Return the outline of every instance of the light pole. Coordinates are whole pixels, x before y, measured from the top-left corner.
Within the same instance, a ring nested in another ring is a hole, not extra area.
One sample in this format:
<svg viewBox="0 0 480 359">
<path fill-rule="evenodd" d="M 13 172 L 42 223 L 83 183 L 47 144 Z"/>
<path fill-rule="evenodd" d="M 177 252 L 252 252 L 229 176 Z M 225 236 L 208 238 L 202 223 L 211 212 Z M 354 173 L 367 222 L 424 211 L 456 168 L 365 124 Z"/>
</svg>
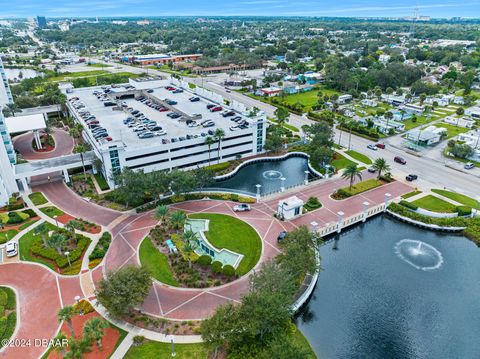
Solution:
<svg viewBox="0 0 480 359">
<path fill-rule="evenodd" d="M 172 350 L 171 356 L 173 357 L 177 356 L 176 355 L 174 347 L 174 337 L 175 336 L 171 335 L 169 337 L 171 344 L 171 352 Z"/>
<path fill-rule="evenodd" d="M 65 256 L 66 255 L 69 266 L 70 268 L 71 266 L 71 264 L 69 256 L 70 252 L 68 251 L 64 252 Z"/>
<path fill-rule="evenodd" d="M 262 186 L 259 184 L 257 184 L 255 185 L 256 189 L 256 197 L 257 201 L 260 201 L 260 191 Z"/>
<path fill-rule="evenodd" d="M 304 173 L 305 175 L 304 180 L 304 184 L 307 185 L 309 181 L 308 180 L 309 171 L 307 170 L 305 170 Z"/>
</svg>

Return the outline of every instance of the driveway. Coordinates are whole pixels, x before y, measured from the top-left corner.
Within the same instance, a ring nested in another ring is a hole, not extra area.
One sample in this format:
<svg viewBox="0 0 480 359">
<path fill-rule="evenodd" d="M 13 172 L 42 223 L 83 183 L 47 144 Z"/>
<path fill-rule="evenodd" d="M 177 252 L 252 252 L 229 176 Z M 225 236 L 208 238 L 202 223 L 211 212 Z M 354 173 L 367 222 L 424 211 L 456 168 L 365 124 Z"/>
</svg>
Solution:
<svg viewBox="0 0 480 359">
<path fill-rule="evenodd" d="M 39 160 L 57 157 L 70 154 L 72 153 L 74 145 L 74 141 L 72 137 L 65 131 L 60 129 L 55 129 L 52 135 L 55 141 L 55 149 L 49 152 L 37 152 L 33 150 L 32 146 L 32 142 L 34 138 L 33 133 L 31 132 L 18 136 L 13 139 L 14 148 L 19 151 L 26 160 L 30 161 L 35 160 Z"/>
</svg>

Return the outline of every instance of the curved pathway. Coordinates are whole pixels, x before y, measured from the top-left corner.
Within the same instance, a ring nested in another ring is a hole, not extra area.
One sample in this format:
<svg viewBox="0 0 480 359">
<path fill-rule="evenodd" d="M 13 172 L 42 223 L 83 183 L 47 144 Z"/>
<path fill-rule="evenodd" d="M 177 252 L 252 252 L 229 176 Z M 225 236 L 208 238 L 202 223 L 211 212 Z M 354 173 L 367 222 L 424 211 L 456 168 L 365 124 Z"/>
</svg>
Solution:
<svg viewBox="0 0 480 359">
<path fill-rule="evenodd" d="M 57 128 L 53 131 L 52 135 L 55 141 L 55 149 L 49 152 L 35 152 L 32 147 L 32 142 L 34 138 L 33 133 L 31 132 L 18 136 L 13 139 L 14 148 L 19 151 L 22 156 L 28 161 L 41 160 L 71 154 L 74 146 L 74 140 L 66 131 Z"/>
</svg>

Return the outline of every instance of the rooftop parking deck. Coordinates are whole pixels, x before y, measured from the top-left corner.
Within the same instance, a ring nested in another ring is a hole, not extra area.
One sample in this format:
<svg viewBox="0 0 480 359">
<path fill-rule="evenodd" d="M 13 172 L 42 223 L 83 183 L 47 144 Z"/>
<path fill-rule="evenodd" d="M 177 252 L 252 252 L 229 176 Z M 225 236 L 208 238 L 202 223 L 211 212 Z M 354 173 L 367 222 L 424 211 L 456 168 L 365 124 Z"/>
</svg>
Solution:
<svg viewBox="0 0 480 359">
<path fill-rule="evenodd" d="M 99 125 L 106 129 L 113 142 L 117 141 L 122 142 L 126 147 L 134 148 L 157 145 L 163 140 L 176 141 L 180 138 L 188 142 L 187 136 L 194 138 L 206 137 L 209 131 L 214 131 L 218 128 L 223 129 L 227 137 L 235 132 L 229 128 L 239 124 L 231 119 L 239 116 L 250 123 L 252 121 L 237 113 L 229 117 L 223 117 L 222 112 L 227 109 L 223 105 L 215 104 L 222 107 L 222 111 L 212 112 L 206 106 L 213 103 L 203 98 L 196 102 L 192 102 L 188 99 L 196 95 L 186 89 L 181 93 L 174 93 L 162 87 L 153 88 L 151 93 L 144 92 L 144 95 L 149 97 L 150 101 L 154 102 L 159 105 L 164 104 L 170 110 L 162 112 L 138 100 L 131 98 L 121 100 L 117 103 L 124 103 L 124 107 L 120 109 L 116 106 L 105 107 L 102 101 L 97 98 L 93 91 L 104 91 L 99 87 L 93 87 L 73 90 L 69 97 L 77 97 L 86 106 L 81 110 L 87 110 L 99 120 Z M 132 117 L 131 111 L 138 110 L 148 119 L 156 122 L 166 134 L 149 138 L 139 138 L 134 129 L 123 122 L 128 117 Z M 200 123 L 206 120 L 213 120 L 214 126 L 204 128 Z M 194 120 L 199 125 L 196 127 L 189 127 L 186 120 Z M 164 103 L 165 99 L 176 100 L 177 104 L 169 105 Z M 173 119 L 167 115 L 176 112 L 183 116 Z M 122 88 L 115 88 L 115 96 L 126 89 Z M 166 79 L 164 86 L 170 85 Z M 109 144 L 104 140 L 98 140 L 102 142 Z M 128 111 L 129 107 L 133 110 Z"/>
</svg>

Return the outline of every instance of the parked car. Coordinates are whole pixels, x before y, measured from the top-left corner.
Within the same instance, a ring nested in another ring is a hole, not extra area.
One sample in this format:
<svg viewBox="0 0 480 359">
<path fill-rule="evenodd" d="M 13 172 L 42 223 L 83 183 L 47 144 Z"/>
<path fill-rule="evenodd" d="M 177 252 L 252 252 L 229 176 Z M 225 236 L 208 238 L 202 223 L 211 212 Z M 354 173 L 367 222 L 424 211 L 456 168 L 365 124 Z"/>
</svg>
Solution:
<svg viewBox="0 0 480 359">
<path fill-rule="evenodd" d="M 157 110 L 160 112 L 165 112 L 169 111 L 169 109 L 165 107 L 161 107 Z"/>
<path fill-rule="evenodd" d="M 191 102 L 196 102 L 200 101 L 200 98 L 196 96 L 192 96 L 194 97 L 190 97 L 189 100 Z"/>
<path fill-rule="evenodd" d="M 204 125 L 201 125 L 205 128 L 216 126 L 214 125 L 216 124 L 212 121 L 208 121 L 202 124 Z"/>
<path fill-rule="evenodd" d="M 370 144 L 366 146 L 368 147 L 367 148 L 371 150 L 377 151 L 377 149 L 378 149 L 376 145 Z"/>
<path fill-rule="evenodd" d="M 381 149 L 385 149 L 386 145 L 383 143 L 378 143 L 374 145 L 376 146 L 376 147 Z"/>
<path fill-rule="evenodd" d="M 147 89 L 146 92 L 148 93 L 152 93 L 155 91 L 152 89 Z"/>
<path fill-rule="evenodd" d="M 206 108 L 210 110 L 212 108 L 217 106 L 214 104 L 208 104 L 207 103 Z"/>
<path fill-rule="evenodd" d="M 151 138 L 155 136 L 154 133 L 150 132 L 143 132 L 145 133 L 141 133 L 137 136 L 142 139 Z"/>
<path fill-rule="evenodd" d="M 177 89 L 179 88 L 175 89 L 175 90 L 171 92 L 176 94 L 179 93 L 183 93 L 183 90 L 181 89 Z"/>
<path fill-rule="evenodd" d="M 288 232 L 286 231 L 282 231 L 282 233 L 281 231 L 277 237 L 277 242 L 280 243 L 285 240 L 286 236 L 287 238 Z"/>
<path fill-rule="evenodd" d="M 464 167 L 465 169 L 470 170 L 468 169 L 472 169 L 476 166 L 471 162 L 469 162 L 465 164 Z"/>
<path fill-rule="evenodd" d="M 241 120 L 242 119 L 241 116 L 237 116 L 230 118 L 231 121 L 235 121 L 236 122 Z"/>
<path fill-rule="evenodd" d="M 103 103 L 105 107 L 111 107 L 116 105 L 116 103 L 112 101 L 106 101 Z"/>
<path fill-rule="evenodd" d="M 411 182 L 418 179 L 418 176 L 414 174 L 410 174 L 406 176 L 406 180 L 410 182 Z"/>
<path fill-rule="evenodd" d="M 17 255 L 18 253 L 18 248 L 17 243 L 13 242 L 8 242 L 6 245 L 6 253 L 7 257 L 13 257 Z"/>
<path fill-rule="evenodd" d="M 210 112 L 218 112 L 222 110 L 222 107 L 220 106 L 216 106 L 211 108 L 210 107 Z"/>
<path fill-rule="evenodd" d="M 377 170 L 373 167 L 369 167 L 368 170 L 368 172 L 373 173 L 377 172 L 375 171 Z"/>
<path fill-rule="evenodd" d="M 238 212 L 250 211 L 251 209 L 250 205 L 248 204 L 238 204 L 233 207 L 233 211 Z"/>
<path fill-rule="evenodd" d="M 99 133 L 95 135 L 94 134 L 94 138 L 98 140 L 98 139 L 103 138 L 109 137 L 108 133 L 106 132 L 102 132 L 100 133 Z"/>
<path fill-rule="evenodd" d="M 222 113 L 222 116 L 225 117 L 229 117 L 235 115 L 235 112 L 233 111 L 226 111 Z"/>
<path fill-rule="evenodd" d="M 406 163 L 407 163 L 405 159 L 399 156 L 397 156 L 394 158 L 394 162 L 404 165 L 406 165 Z"/>
<path fill-rule="evenodd" d="M 166 100 L 167 104 L 172 105 L 177 105 L 177 101 L 171 100 L 167 100 L 167 102 Z"/>
</svg>

